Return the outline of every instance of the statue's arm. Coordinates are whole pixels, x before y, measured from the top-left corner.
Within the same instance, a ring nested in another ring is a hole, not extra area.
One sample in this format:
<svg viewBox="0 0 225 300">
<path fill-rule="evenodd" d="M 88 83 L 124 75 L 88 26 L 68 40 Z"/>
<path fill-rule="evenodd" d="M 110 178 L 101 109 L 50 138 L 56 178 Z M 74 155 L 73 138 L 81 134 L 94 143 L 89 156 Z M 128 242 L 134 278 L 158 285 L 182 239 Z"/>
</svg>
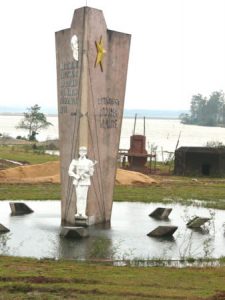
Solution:
<svg viewBox="0 0 225 300">
<path fill-rule="evenodd" d="M 68 172 L 69 176 L 71 176 L 75 178 L 75 179 L 79 179 L 81 177 L 74 172 L 76 169 L 76 164 L 75 160 L 72 160 L 72 162 L 70 164 Z"/>
<path fill-rule="evenodd" d="M 89 172 L 90 176 L 93 176 L 94 172 L 94 166 L 92 164 L 89 169 Z"/>
<path fill-rule="evenodd" d="M 94 172 L 94 165 L 97 164 L 97 161 L 94 162 L 90 161 L 89 170 L 89 175 L 92 176 L 93 176 Z"/>
</svg>

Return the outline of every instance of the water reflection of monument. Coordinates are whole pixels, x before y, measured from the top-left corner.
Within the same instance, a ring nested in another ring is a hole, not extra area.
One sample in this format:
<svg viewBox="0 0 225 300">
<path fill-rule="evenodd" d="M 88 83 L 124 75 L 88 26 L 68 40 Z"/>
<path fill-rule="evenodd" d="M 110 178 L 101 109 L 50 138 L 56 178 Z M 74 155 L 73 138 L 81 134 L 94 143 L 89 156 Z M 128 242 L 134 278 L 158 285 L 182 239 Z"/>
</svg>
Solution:
<svg viewBox="0 0 225 300">
<path fill-rule="evenodd" d="M 55 257 L 66 259 L 82 259 L 80 260 L 87 259 L 85 260 L 92 259 L 109 259 L 113 257 L 114 251 L 113 240 L 107 234 L 107 230 L 111 226 L 107 223 L 97 224 L 93 226 L 89 227 L 89 231 L 90 235 L 89 238 L 83 239 L 79 239 L 79 242 L 77 242 L 77 239 L 71 239 L 67 238 L 59 237 L 58 243 L 58 247 L 56 249 Z M 106 231 L 103 235 L 102 236 L 102 231 Z"/>
<path fill-rule="evenodd" d="M 109 221 L 111 217 L 113 190 L 116 170 L 117 155 L 119 144 L 123 110 L 130 41 L 130 35 L 113 31 L 107 29 L 102 11 L 88 7 L 84 7 L 76 10 L 72 21 L 71 28 L 56 32 L 57 79 L 58 89 L 59 128 L 62 190 L 61 221 L 62 225 L 75 225 L 74 214 L 79 212 L 76 208 L 77 200 L 87 197 L 87 208 L 82 208 L 81 215 L 87 215 L 89 224 L 92 224 Z M 71 163 L 70 173 L 79 168 L 76 164 L 80 159 L 78 153 L 81 146 L 87 148 L 87 160 L 98 163 L 85 173 L 86 181 L 90 181 L 84 188 L 74 182 L 76 176 L 70 177 L 68 171 Z"/>
</svg>

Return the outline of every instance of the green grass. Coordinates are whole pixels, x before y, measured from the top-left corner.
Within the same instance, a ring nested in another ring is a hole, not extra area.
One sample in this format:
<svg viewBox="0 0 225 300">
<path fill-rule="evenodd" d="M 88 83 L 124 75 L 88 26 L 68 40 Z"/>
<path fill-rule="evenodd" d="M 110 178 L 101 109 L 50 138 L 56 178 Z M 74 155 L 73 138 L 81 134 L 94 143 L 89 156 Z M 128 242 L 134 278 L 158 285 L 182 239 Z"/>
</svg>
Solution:
<svg viewBox="0 0 225 300">
<path fill-rule="evenodd" d="M 40 184 L 0 184 L 0 200 L 58 200 L 61 198 L 60 191 L 60 184 L 44 183 Z"/>
<path fill-rule="evenodd" d="M 201 180 L 197 182 L 192 182 L 190 178 L 181 178 L 178 180 L 174 179 L 169 182 L 161 182 L 157 184 L 152 185 L 148 187 L 137 187 L 131 186 L 127 187 L 121 186 L 116 186 L 114 194 L 114 201 L 125 201 L 134 202 L 138 201 L 147 203 L 152 202 L 162 202 L 166 203 L 173 202 L 179 202 L 185 204 L 191 200 L 201 200 L 206 201 L 203 206 L 214 208 L 225 209 L 225 181 L 213 179 Z"/>
<path fill-rule="evenodd" d="M 202 183 L 192 183 L 186 180 L 179 183 L 174 182 L 167 184 L 162 183 L 146 187 L 116 186 L 114 190 L 114 201 L 144 202 L 145 203 L 157 202 L 166 203 L 178 202 L 184 204 L 189 204 L 191 199 L 196 199 L 206 201 L 202 204 L 206 207 L 222 209 L 225 209 L 225 183 L 221 183 L 220 181 L 212 181 L 206 185 Z M 0 200 L 17 200 L 21 199 L 26 200 L 57 200 L 61 198 L 60 193 L 60 184 L 47 183 L 35 184 L 14 184 L 0 183 Z"/>
<path fill-rule="evenodd" d="M 206 268 L 202 269 L 198 268 L 173 268 L 153 267 L 145 268 L 141 267 L 137 268 L 131 267 L 114 267 L 108 264 L 82 263 L 71 261 L 38 260 L 32 259 L 0 256 L 0 299 L 86 299 L 105 299 L 109 300 L 120 299 L 161 299 L 165 300 L 186 299 L 199 300 L 225 291 L 224 279 L 225 275 L 225 267 L 215 268 Z"/>
<path fill-rule="evenodd" d="M 59 157 L 57 156 L 45 154 L 44 151 L 37 150 L 33 150 L 31 145 L 21 145 L 11 146 L 1 145 L 0 148 L 0 159 L 5 159 L 17 161 L 22 162 L 27 162 L 31 164 L 36 164 L 43 163 L 51 161 L 55 161 L 59 159 Z"/>
<path fill-rule="evenodd" d="M 192 183 L 190 178 L 188 181 L 186 179 L 179 182 L 174 181 L 169 183 L 161 183 L 149 186 L 150 187 L 130 187 L 118 186 L 115 188 L 114 199 L 116 201 L 139 201 L 148 203 L 149 202 L 185 202 L 191 199 L 195 199 L 207 201 L 208 204 L 216 201 L 215 205 L 219 206 L 225 209 L 225 182 L 219 182 L 216 180 L 211 180 L 207 183 L 202 182 L 200 183 Z"/>
</svg>

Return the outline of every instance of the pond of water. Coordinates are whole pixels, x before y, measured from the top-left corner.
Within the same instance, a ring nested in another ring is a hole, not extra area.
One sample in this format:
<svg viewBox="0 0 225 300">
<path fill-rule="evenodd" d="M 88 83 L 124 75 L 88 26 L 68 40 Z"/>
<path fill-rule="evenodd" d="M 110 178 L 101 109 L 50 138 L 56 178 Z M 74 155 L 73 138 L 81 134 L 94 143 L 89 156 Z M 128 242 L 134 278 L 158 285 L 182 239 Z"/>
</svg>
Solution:
<svg viewBox="0 0 225 300">
<path fill-rule="evenodd" d="M 204 257 L 208 256 L 216 258 L 221 256 L 225 256 L 225 234 L 224 236 L 225 211 L 192 206 L 183 206 L 179 204 L 166 205 L 158 203 L 151 204 L 122 202 L 123 203 L 114 202 L 111 224 L 94 226 L 89 227 L 89 237 L 81 240 L 71 240 L 60 237 L 60 201 L 25 201 L 26 204 L 34 210 L 34 213 L 22 216 L 11 216 L 9 201 L 2 201 L 0 204 L 0 222 L 11 230 L 8 234 L 0 235 L 0 253 L 18 256 L 24 256 L 40 258 L 46 257 L 53 258 L 81 259 L 100 258 L 123 259 L 151 259 L 155 258 L 174 259 L 179 259 L 184 256 L 189 257 Z M 179 227 L 172 239 L 160 239 L 149 237 L 146 234 L 160 225 L 175 225 Z M 207 224 L 203 230 L 199 231 L 188 229 L 186 226 L 188 219 L 195 215 L 205 217 L 210 217 L 211 221 Z M 169 207 L 173 208 L 168 220 L 164 221 L 156 220 L 148 216 L 154 209 L 159 206 Z"/>
</svg>

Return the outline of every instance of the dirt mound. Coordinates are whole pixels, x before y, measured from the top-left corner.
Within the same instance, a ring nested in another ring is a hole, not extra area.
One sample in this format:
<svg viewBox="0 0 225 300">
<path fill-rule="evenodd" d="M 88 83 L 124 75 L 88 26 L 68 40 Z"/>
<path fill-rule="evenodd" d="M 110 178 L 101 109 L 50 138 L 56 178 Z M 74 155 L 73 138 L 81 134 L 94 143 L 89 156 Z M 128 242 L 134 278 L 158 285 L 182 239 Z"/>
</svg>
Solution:
<svg viewBox="0 0 225 300">
<path fill-rule="evenodd" d="M 3 182 L 8 182 L 17 183 L 21 182 L 28 183 L 35 183 L 48 182 L 57 183 L 60 181 L 59 176 L 59 163 L 60 162 L 57 161 L 53 162 L 49 162 L 41 164 L 32 165 L 26 166 L 21 166 L 0 171 L 0 181 Z"/>
<path fill-rule="evenodd" d="M 49 162 L 41 164 L 32 165 L 26 166 L 21 166 L 0 171 L 0 182 L 15 183 L 45 183 L 43 182 L 60 183 L 59 168 L 59 161 L 54 162 Z M 118 169 L 116 177 L 116 184 L 121 185 L 148 185 L 157 182 L 148 176 L 141 173 L 130 171 Z"/>
<path fill-rule="evenodd" d="M 155 183 L 157 183 L 157 181 L 144 174 L 137 172 L 120 169 L 117 170 L 116 179 L 116 184 L 121 185 L 147 185 Z"/>
</svg>

